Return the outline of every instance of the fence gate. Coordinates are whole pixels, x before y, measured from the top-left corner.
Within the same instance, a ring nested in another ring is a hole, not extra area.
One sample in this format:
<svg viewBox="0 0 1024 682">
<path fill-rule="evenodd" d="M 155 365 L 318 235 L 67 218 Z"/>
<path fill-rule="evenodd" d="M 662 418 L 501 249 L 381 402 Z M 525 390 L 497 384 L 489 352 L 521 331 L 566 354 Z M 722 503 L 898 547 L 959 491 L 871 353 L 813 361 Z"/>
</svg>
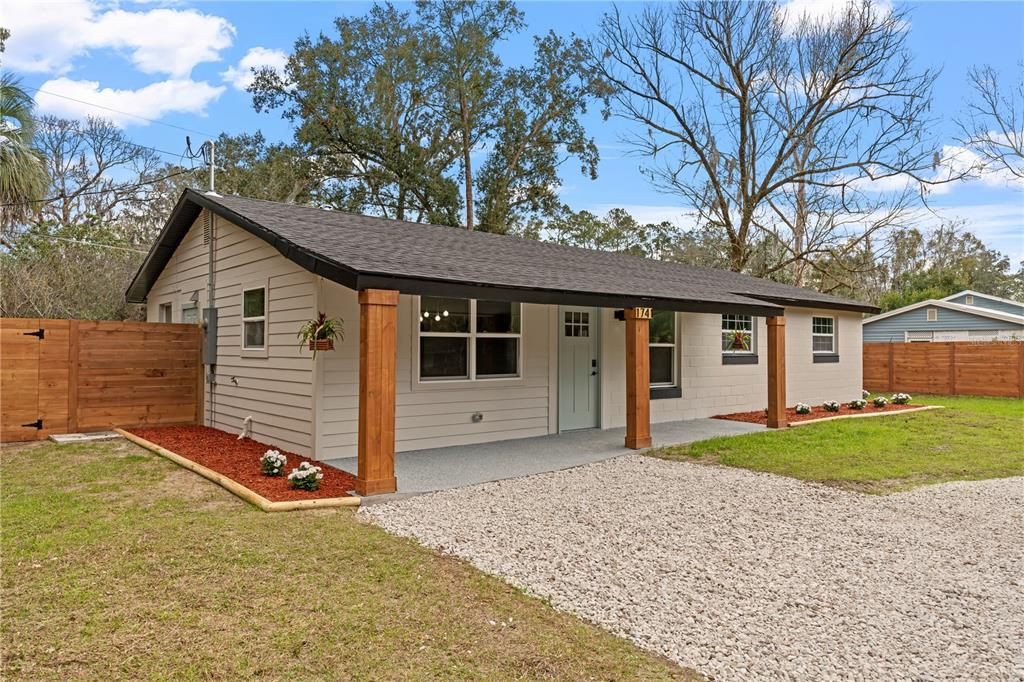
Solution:
<svg viewBox="0 0 1024 682">
<path fill-rule="evenodd" d="M 2 356 L 0 367 L 0 441 L 32 440 L 37 437 L 38 425 L 40 347 L 43 335 L 39 326 L 39 320 L 23 319 L 0 319 L 0 349 Z"/>
<path fill-rule="evenodd" d="M 114 426 L 125 426 L 196 423 L 201 420 L 203 395 L 200 329 L 198 325 L 133 322 L 102 322 L 67 320 L 0 318 L 0 442 L 42 439 L 53 433 L 106 430 Z"/>
</svg>

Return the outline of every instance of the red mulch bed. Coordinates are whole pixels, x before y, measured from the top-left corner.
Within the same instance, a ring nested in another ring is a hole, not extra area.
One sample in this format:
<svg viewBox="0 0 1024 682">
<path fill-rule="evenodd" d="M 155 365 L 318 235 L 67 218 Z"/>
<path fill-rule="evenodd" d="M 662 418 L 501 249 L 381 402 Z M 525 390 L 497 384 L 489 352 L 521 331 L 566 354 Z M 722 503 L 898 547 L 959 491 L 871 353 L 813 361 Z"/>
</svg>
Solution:
<svg viewBox="0 0 1024 682">
<path fill-rule="evenodd" d="M 355 477 L 349 473 L 313 459 L 307 458 L 248 438 L 238 440 L 236 435 L 205 426 L 175 426 L 171 427 L 137 428 L 129 429 L 131 433 L 228 477 L 273 502 L 341 497 L 346 497 L 355 487 Z M 317 491 L 309 491 L 292 488 L 287 479 L 287 474 L 305 460 L 322 467 L 324 476 Z M 283 475 L 276 477 L 263 476 L 258 459 L 269 449 L 277 449 L 288 458 Z"/>
<path fill-rule="evenodd" d="M 787 408 L 787 421 L 791 423 L 831 417 L 850 415 L 889 412 L 893 412 L 922 407 L 921 405 L 906 404 L 898 405 L 890 403 L 882 408 L 876 407 L 869 401 L 867 406 L 862 410 L 856 410 L 849 407 L 847 403 L 842 403 L 838 412 L 828 412 L 821 406 L 812 406 L 811 414 L 798 414 L 793 407 Z M 765 409 L 759 411 L 743 412 L 712 416 L 712 418 L 762 424 L 767 424 L 767 417 Z"/>
</svg>

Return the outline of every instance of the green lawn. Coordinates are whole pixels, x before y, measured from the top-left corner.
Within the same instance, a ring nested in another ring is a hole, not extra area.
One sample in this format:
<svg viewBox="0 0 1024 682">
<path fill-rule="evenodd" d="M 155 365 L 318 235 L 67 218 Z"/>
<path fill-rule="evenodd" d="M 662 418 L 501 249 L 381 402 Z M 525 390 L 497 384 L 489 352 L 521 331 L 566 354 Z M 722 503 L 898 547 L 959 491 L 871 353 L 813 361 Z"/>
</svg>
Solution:
<svg viewBox="0 0 1024 682">
<path fill-rule="evenodd" d="M 946 409 L 872 418 L 837 420 L 776 431 L 710 439 L 686 445 L 662 448 L 648 453 L 659 458 L 718 463 L 847 487 L 868 492 L 886 492 L 906 489 L 917 485 L 956 480 L 969 480 L 1024 475 L 1024 400 L 974 397 L 915 396 L 915 405 L 943 405 Z"/>
<path fill-rule="evenodd" d="M 46 443 L 5 449 L 0 457 L 2 532 L 2 619 L 0 627 L 4 679 L 499 679 L 697 679 L 696 674 L 640 650 L 601 629 L 564 614 L 455 559 L 445 557 L 359 521 L 350 509 L 264 514 L 215 485 L 125 441 L 91 445 L 61 446 Z"/>
</svg>

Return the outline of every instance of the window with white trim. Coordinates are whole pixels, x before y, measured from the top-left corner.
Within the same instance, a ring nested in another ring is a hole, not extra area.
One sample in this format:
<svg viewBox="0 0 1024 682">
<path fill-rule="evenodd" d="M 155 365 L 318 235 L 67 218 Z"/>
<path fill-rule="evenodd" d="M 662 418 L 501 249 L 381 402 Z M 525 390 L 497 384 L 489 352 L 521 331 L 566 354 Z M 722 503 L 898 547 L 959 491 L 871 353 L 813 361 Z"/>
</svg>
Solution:
<svg viewBox="0 0 1024 682">
<path fill-rule="evenodd" d="M 724 314 L 722 318 L 722 354 L 740 354 L 751 355 L 756 352 L 756 342 L 754 328 L 753 317 L 748 315 Z"/>
<path fill-rule="evenodd" d="M 242 349 L 257 350 L 262 350 L 266 348 L 266 286 L 255 287 L 243 289 L 242 296 Z"/>
<path fill-rule="evenodd" d="M 974 303 L 974 299 L 973 295 L 969 295 L 965 296 L 965 304 L 968 305 L 973 305 Z"/>
<path fill-rule="evenodd" d="M 672 387 L 676 385 L 676 316 L 674 311 L 662 311 L 654 310 L 649 325 L 650 387 Z"/>
<path fill-rule="evenodd" d="M 815 354 L 834 354 L 837 352 L 836 347 L 836 341 L 835 318 L 814 316 L 812 319 L 812 352 Z"/>
<path fill-rule="evenodd" d="M 456 380 L 482 380 L 520 377 L 521 357 L 521 304 L 515 302 L 429 297 L 421 297 L 419 305 L 419 377 L 421 381 Z"/>
<path fill-rule="evenodd" d="M 164 303 L 159 305 L 158 314 L 158 318 L 159 322 L 166 323 L 172 322 L 173 308 L 172 303 Z"/>
<path fill-rule="evenodd" d="M 928 308 L 926 311 L 926 320 L 929 322 L 933 322 L 937 321 L 938 317 L 938 310 L 934 308 Z"/>
</svg>

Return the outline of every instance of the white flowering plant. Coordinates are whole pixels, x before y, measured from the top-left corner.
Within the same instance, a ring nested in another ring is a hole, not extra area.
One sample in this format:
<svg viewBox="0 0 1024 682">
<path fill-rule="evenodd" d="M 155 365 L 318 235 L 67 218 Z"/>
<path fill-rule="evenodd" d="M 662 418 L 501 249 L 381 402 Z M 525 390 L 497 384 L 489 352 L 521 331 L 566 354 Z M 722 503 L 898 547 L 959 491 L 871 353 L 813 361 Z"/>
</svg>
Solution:
<svg viewBox="0 0 1024 682">
<path fill-rule="evenodd" d="M 292 487 L 305 490 L 317 490 L 324 475 L 321 467 L 312 464 L 308 462 L 303 462 L 287 476 Z"/>
<path fill-rule="evenodd" d="M 802 415 L 809 414 L 813 411 L 810 405 L 803 403 L 797 403 L 795 407 L 796 413 Z"/>
<path fill-rule="evenodd" d="M 882 408 L 888 404 L 888 400 L 883 396 L 879 396 L 874 398 L 872 402 L 875 407 Z"/>
<path fill-rule="evenodd" d="M 866 400 L 861 399 L 857 399 L 852 401 L 847 405 L 852 409 L 859 410 L 863 410 L 867 404 Z"/>
<path fill-rule="evenodd" d="M 865 389 L 862 389 L 862 398 L 866 400 L 870 395 L 870 392 Z"/>
<path fill-rule="evenodd" d="M 898 405 L 902 405 L 909 404 L 912 399 L 910 395 L 905 393 L 896 393 L 891 396 L 891 403 Z"/>
<path fill-rule="evenodd" d="M 822 407 L 828 412 L 839 412 L 841 407 L 839 402 L 834 400 L 830 400 L 823 403 Z"/>
<path fill-rule="evenodd" d="M 260 464 L 263 475 L 275 477 L 282 475 L 287 462 L 286 456 L 277 450 L 267 450 L 260 458 Z"/>
</svg>

